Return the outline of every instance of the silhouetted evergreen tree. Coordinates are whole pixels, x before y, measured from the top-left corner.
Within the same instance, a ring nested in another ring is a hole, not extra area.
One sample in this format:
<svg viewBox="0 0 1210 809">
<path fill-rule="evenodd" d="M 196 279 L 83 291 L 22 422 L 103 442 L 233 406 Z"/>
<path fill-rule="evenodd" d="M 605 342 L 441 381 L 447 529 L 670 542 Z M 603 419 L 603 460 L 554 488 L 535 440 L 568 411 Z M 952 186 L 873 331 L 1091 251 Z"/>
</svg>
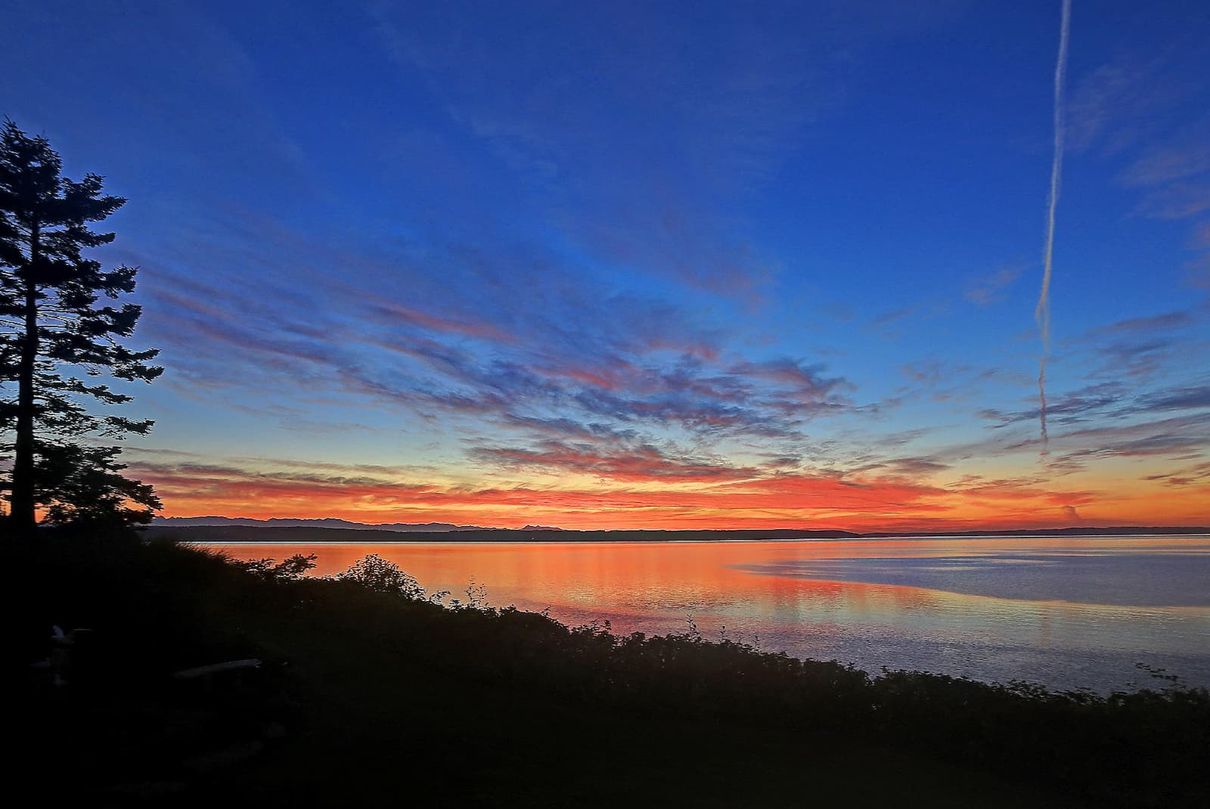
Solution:
<svg viewBox="0 0 1210 809">
<path fill-rule="evenodd" d="M 119 472 L 126 467 L 116 460 L 120 450 L 116 447 L 89 447 L 70 444 L 41 444 L 38 449 L 35 471 L 39 502 L 47 507 L 44 522 L 54 525 L 79 525 L 100 526 L 125 525 L 149 522 L 160 503 L 151 486 L 122 476 Z"/>
<path fill-rule="evenodd" d="M 136 269 L 122 266 L 108 272 L 81 251 L 113 241 L 114 234 L 91 231 L 89 223 L 104 220 L 126 201 L 102 192 L 102 177 L 90 173 L 78 182 L 61 176 L 61 159 L 43 137 L 29 137 L 9 120 L 0 133 L 0 397 L 0 425 L 5 453 L 11 452 L 9 521 L 20 532 L 33 532 L 38 505 L 44 506 L 48 520 L 88 519 L 146 520 L 158 503 L 149 487 L 121 477 L 116 448 L 91 446 L 78 442 L 149 431 L 152 422 L 91 413 L 83 403 L 121 404 L 131 399 L 100 381 L 106 376 L 127 381 L 155 379 L 163 369 L 148 364 L 158 351 L 131 351 L 119 341 L 131 335 L 142 310 L 134 304 L 109 305 L 101 299 L 115 300 L 134 289 Z"/>
</svg>

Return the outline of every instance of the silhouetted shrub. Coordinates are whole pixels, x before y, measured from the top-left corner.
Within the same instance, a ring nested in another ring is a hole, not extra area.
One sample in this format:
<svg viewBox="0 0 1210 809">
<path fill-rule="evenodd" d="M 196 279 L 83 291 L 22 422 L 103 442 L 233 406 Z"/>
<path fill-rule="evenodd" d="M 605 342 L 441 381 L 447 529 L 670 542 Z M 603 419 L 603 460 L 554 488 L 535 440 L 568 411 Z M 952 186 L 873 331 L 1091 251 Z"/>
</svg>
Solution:
<svg viewBox="0 0 1210 809">
<path fill-rule="evenodd" d="M 299 579 L 316 566 L 317 555 L 295 554 L 279 562 L 269 558 L 264 558 L 256 560 L 235 560 L 228 557 L 223 557 L 227 562 L 235 567 L 260 578 L 271 581 L 287 581 Z"/>
<path fill-rule="evenodd" d="M 414 577 L 402 571 L 397 565 L 373 553 L 359 560 L 347 570 L 338 576 L 339 580 L 354 583 L 372 592 L 386 594 L 397 595 L 407 599 L 421 599 L 425 597 L 425 591 Z"/>
</svg>

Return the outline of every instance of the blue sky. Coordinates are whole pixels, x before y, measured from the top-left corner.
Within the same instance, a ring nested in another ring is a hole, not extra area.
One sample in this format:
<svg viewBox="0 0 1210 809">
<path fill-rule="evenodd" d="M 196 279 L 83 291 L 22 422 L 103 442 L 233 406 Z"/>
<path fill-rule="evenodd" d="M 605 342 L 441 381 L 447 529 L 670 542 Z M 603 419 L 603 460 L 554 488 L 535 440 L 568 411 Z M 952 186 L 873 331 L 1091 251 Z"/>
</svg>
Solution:
<svg viewBox="0 0 1210 809">
<path fill-rule="evenodd" d="M 159 485 L 170 514 L 239 513 L 584 525 L 981 524 L 1209 520 L 1210 339 L 1210 9 L 1201 3 L 1074 3 L 1068 70 L 1066 158 L 1056 240 L 1050 397 L 1055 407 L 1048 455 L 1037 439 L 1035 382 L 1040 345 L 1034 322 L 1052 141 L 1051 102 L 1060 4 L 903 3 L 24 3 L 8 6 L 0 111 L 61 150 L 70 176 L 95 170 L 131 202 L 111 221 L 120 236 L 106 258 L 140 265 L 141 340 L 161 348 L 168 373 L 133 406 L 159 424 L 129 455 L 136 472 Z M 870 497 L 831 500 L 838 486 Z"/>
</svg>

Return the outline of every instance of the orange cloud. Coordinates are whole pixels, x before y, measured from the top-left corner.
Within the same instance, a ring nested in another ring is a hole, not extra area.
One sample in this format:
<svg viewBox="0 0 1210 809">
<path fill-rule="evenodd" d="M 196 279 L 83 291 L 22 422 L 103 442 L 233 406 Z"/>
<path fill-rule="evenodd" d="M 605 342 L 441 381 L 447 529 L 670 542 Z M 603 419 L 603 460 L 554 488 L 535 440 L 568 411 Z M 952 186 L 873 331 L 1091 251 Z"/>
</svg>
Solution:
<svg viewBox="0 0 1210 809">
<path fill-rule="evenodd" d="M 490 323 L 468 321 L 434 315 L 414 308 L 401 305 L 391 301 L 380 301 L 375 304 L 375 309 L 382 320 L 389 322 L 400 322 L 439 332 L 458 334 L 504 342 L 514 342 L 516 338 Z"/>
<path fill-rule="evenodd" d="M 508 527 L 533 523 L 554 524 L 569 528 L 733 528 L 822 527 L 862 530 L 956 530 L 1084 524 L 1188 524 L 1209 521 L 1210 486 L 1177 490 L 1161 483 L 1150 484 L 1154 491 L 1139 492 L 1135 486 L 1120 493 L 1051 489 L 1009 481 L 960 486 L 925 485 L 893 478 L 849 479 L 837 474 L 778 474 L 742 479 L 714 475 L 715 467 L 675 469 L 679 477 L 659 468 L 667 459 L 639 456 L 625 462 L 603 458 L 614 466 L 609 486 L 568 475 L 551 485 L 529 480 L 494 486 L 420 483 L 325 466 L 299 472 L 194 464 L 131 464 L 131 473 L 155 485 L 165 503 L 166 516 L 222 515 L 252 517 L 337 517 L 365 522 L 438 521 Z"/>
</svg>

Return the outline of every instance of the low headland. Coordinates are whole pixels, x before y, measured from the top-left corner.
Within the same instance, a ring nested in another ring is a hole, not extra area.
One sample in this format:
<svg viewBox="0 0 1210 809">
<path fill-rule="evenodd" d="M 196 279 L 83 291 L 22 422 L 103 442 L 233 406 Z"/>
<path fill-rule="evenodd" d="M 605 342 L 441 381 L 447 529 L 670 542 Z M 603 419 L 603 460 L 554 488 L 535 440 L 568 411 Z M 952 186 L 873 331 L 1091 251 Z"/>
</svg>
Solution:
<svg viewBox="0 0 1210 809">
<path fill-rule="evenodd" d="M 1157 670 L 1154 689 L 1103 696 L 1081 691 L 1059 693 L 1025 683 L 994 685 L 917 672 L 868 673 L 833 662 L 800 660 L 693 631 L 660 637 L 614 635 L 606 624 L 569 628 L 541 614 L 483 603 L 481 593 L 430 593 L 389 562 L 370 556 L 337 578 L 306 577 L 308 558 L 239 563 L 174 541 L 57 534 L 13 551 L 11 585 L 22 603 L 10 667 L 16 718 L 9 734 L 20 742 L 15 778 L 56 797 L 128 805 L 384 805 L 407 802 L 433 806 L 727 806 L 836 805 L 1201 807 L 1210 802 L 1210 693 L 1182 687 Z"/>
</svg>

